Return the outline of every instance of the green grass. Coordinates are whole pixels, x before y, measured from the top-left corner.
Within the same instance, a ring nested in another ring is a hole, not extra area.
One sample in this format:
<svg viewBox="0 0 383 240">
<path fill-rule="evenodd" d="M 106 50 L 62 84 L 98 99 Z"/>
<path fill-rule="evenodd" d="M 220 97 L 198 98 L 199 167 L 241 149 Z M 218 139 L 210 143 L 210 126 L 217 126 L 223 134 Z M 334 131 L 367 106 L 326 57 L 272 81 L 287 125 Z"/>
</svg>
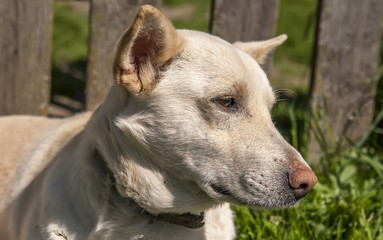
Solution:
<svg viewBox="0 0 383 240">
<path fill-rule="evenodd" d="M 74 62 L 85 59 L 87 58 L 87 54 L 88 34 L 89 30 L 88 25 L 88 15 L 75 11 L 70 5 L 63 3 L 58 2 L 54 2 L 54 24 L 52 40 L 53 45 L 52 48 L 52 61 L 53 65 L 59 65 L 66 64 L 69 62 Z"/>
<path fill-rule="evenodd" d="M 209 27 L 210 9 L 211 5 L 210 1 L 204 0 L 163 0 L 163 4 L 169 7 L 175 7 L 184 6 L 186 3 L 194 7 L 193 13 L 190 19 L 179 18 L 177 19 L 173 19 L 172 22 L 177 29 L 189 29 L 198 30 L 202 31 L 207 32 L 209 31 Z"/>
<path fill-rule="evenodd" d="M 284 58 L 289 58 L 292 62 L 308 65 L 311 60 L 311 55 L 313 46 L 314 36 L 316 10 L 317 0 L 297 0 L 293 1 L 289 0 L 280 0 L 280 8 L 277 26 L 277 34 L 288 34 L 288 39 L 282 46 L 278 47 L 274 55 L 274 60 L 277 62 Z"/>
<path fill-rule="evenodd" d="M 376 94 L 375 105 L 375 117 L 378 117 L 379 112 L 383 107 L 383 65 L 381 65 L 379 71 L 380 77 L 378 77 L 377 82 Z M 379 121 L 381 122 L 377 123 L 376 127 L 374 130 L 374 132 L 371 137 L 372 139 L 372 143 L 375 147 L 381 149 L 383 152 L 383 121 Z M 382 52 L 381 59 L 383 59 L 383 43 L 382 46 Z M 383 36 L 382 38 L 382 44 L 383 42 Z"/>
<path fill-rule="evenodd" d="M 292 145 L 300 151 L 305 158 L 307 155 L 308 130 L 309 126 L 308 122 L 309 116 L 307 99 L 308 99 L 307 93 L 307 89 L 303 88 L 296 88 L 292 95 L 290 92 L 282 91 L 281 92 L 277 91 L 278 101 L 275 105 L 272 110 L 272 116 L 274 121 L 277 128 L 288 142 L 292 143 Z"/>
<path fill-rule="evenodd" d="M 381 176 L 383 168 L 378 156 L 366 149 L 361 149 L 357 151 L 351 151 L 341 158 L 329 160 L 333 169 L 326 174 L 322 173 L 318 175 L 319 182 L 307 198 L 303 200 L 299 206 L 292 209 L 280 211 L 267 211 L 257 212 L 235 206 L 237 228 L 239 233 L 238 239 L 383 239 L 383 210 L 380 205 L 383 194 L 381 190 L 383 186 Z"/>
</svg>

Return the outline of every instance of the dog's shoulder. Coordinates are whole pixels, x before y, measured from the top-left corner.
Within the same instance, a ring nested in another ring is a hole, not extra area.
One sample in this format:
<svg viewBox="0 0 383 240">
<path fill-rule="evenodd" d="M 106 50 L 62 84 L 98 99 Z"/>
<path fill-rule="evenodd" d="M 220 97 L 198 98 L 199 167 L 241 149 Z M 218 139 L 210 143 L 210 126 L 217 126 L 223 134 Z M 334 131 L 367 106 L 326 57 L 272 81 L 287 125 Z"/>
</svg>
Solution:
<svg viewBox="0 0 383 240">
<path fill-rule="evenodd" d="M 11 193 L 7 190 L 14 187 L 16 177 L 18 181 L 17 185 L 24 186 L 41 170 L 62 147 L 67 142 L 76 134 L 83 129 L 90 116 L 88 113 L 77 115 L 73 117 L 65 119 L 57 119 L 35 116 L 8 116 L 0 118 L 0 131 L 1 135 L 0 142 L 0 151 L 1 155 L 0 168 L 0 196 L 2 196 L 0 200 L 0 210 L 6 202 L 7 196 Z"/>
</svg>

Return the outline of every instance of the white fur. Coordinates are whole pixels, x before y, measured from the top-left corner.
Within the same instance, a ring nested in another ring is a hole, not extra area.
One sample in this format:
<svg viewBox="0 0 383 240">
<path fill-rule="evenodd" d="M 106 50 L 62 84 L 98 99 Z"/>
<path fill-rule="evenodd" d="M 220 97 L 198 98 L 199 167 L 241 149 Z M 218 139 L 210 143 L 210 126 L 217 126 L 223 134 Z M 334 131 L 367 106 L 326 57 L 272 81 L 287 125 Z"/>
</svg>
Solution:
<svg viewBox="0 0 383 240">
<path fill-rule="evenodd" d="M 3 150 L 18 149 L 28 152 L 19 156 L 13 153 L 5 156 L 5 161 L 18 161 L 21 170 L 14 171 L 8 166 L 5 172 L 12 183 L 11 189 L 1 188 L 6 200 L 1 202 L 0 227 L 0 239 L 62 239 L 61 232 L 70 240 L 81 239 L 184 239 L 228 240 L 235 238 L 233 215 L 227 202 L 259 208 L 292 206 L 297 202 L 287 182 L 286 174 L 294 162 L 304 163 L 302 157 L 278 133 L 271 120 L 270 113 L 275 97 L 265 74 L 255 60 L 242 50 L 216 37 L 196 31 L 180 30 L 175 33 L 182 39 L 180 50 L 165 69 L 159 70 L 159 81 L 145 89 L 134 83 L 126 87 L 116 84 L 105 101 L 96 112 L 58 121 L 48 127 L 42 127 L 48 122 L 44 118 L 14 117 L 0 119 L 0 131 L 10 128 L 18 129 L 33 122 L 33 128 L 27 131 L 33 138 L 33 147 L 27 138 L 12 144 L 13 134 L 4 134 Z M 205 226 L 198 229 L 191 229 L 154 219 L 142 213 L 144 209 L 152 214 L 169 213 L 196 213 L 205 212 Z M 237 110 L 225 110 L 216 99 L 231 95 L 238 104 Z M 126 70 L 123 81 L 133 79 Z M 155 73 L 151 75 L 146 80 L 154 79 Z M 140 89 L 146 90 L 145 94 L 139 93 Z M 130 68 L 130 61 L 123 59 Z M 28 142 L 28 147 L 24 149 L 23 144 Z"/>
</svg>

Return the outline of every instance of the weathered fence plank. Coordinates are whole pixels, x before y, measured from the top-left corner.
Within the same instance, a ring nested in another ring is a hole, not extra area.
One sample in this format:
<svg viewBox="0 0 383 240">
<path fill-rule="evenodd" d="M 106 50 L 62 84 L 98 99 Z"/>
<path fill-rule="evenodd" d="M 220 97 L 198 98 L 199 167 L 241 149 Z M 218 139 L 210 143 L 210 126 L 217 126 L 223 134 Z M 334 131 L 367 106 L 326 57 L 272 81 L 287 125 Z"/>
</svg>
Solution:
<svg viewBox="0 0 383 240">
<path fill-rule="evenodd" d="M 161 0 L 91 0 L 91 18 L 90 22 L 91 26 L 90 35 L 90 51 L 88 59 L 86 101 L 86 110 L 93 110 L 105 97 L 113 83 L 112 74 L 112 67 L 115 50 L 115 46 L 119 38 L 122 34 L 124 30 L 130 26 L 141 5 L 148 4 L 156 6 L 160 4 Z"/>
<path fill-rule="evenodd" d="M 23 114 L 46 115 L 50 96 L 50 66 L 52 19 L 52 0 L 2 0 L 0 3 L 0 105 L 0 115 L 13 114 Z"/>
<path fill-rule="evenodd" d="M 320 4 L 321 8 L 319 17 L 320 21 L 317 38 L 316 59 L 313 67 L 314 72 L 312 82 L 312 105 L 315 110 L 327 109 L 328 120 L 335 143 L 340 141 L 341 136 L 346 136 L 353 141 L 358 141 L 364 135 L 372 120 L 374 107 L 375 85 L 372 80 L 377 72 L 379 62 L 383 9 L 383 0 L 350 0 L 346 2 L 341 0 L 322 0 Z M 320 151 L 318 144 L 312 134 L 309 146 L 309 156 L 316 157 Z M 322 123 L 321 129 L 326 129 L 326 124 Z"/>
<path fill-rule="evenodd" d="M 278 15 L 279 0 L 239 0 L 235 1 L 231 0 L 213 0 L 213 6 L 211 18 L 211 33 L 220 37 L 230 42 L 241 41 L 246 41 L 263 40 L 268 39 L 274 36 L 276 28 L 276 23 Z"/>
</svg>

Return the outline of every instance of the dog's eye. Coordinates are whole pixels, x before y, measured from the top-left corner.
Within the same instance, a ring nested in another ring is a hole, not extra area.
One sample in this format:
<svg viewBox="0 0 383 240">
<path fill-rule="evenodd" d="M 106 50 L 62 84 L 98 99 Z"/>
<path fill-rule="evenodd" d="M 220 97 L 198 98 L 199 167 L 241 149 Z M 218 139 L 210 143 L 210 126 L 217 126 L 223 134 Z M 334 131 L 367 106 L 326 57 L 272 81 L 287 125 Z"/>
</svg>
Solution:
<svg viewBox="0 0 383 240">
<path fill-rule="evenodd" d="M 235 103 L 234 98 L 220 98 L 222 99 L 218 99 L 218 102 L 222 107 L 227 108 L 231 108 L 233 107 Z"/>
</svg>

